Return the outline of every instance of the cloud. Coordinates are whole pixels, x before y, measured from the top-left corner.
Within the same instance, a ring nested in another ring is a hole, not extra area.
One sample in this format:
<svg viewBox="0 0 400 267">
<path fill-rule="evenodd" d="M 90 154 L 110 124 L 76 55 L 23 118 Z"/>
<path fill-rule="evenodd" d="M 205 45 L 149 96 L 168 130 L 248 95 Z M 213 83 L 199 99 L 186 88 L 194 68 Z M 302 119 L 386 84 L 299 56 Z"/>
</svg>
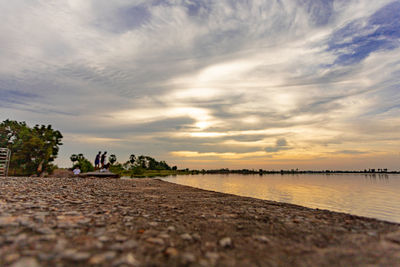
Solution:
<svg viewBox="0 0 400 267">
<path fill-rule="evenodd" d="M 289 147 L 285 138 L 279 138 L 281 139 L 277 139 L 276 142 L 275 146 L 270 147 L 266 147 L 265 150 L 267 152 L 279 152 L 279 151 L 291 149 L 291 147 Z"/>
</svg>

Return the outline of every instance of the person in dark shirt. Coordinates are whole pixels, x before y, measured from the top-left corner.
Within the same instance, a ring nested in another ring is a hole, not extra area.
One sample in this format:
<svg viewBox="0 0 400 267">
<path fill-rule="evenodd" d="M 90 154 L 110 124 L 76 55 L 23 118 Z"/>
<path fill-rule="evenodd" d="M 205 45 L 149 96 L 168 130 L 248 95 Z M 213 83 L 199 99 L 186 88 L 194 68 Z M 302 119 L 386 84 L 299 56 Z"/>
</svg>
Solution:
<svg viewBox="0 0 400 267">
<path fill-rule="evenodd" d="M 95 158 L 95 169 L 99 169 L 100 165 L 100 163 L 101 151 L 99 151 Z"/>
</svg>

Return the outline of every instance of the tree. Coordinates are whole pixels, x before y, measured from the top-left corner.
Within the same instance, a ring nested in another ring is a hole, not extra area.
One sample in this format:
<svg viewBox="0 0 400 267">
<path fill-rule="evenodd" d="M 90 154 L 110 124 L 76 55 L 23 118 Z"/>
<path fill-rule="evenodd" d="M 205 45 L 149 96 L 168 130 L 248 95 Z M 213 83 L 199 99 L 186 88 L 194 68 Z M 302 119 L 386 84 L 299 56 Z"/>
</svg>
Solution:
<svg viewBox="0 0 400 267">
<path fill-rule="evenodd" d="M 133 154 L 131 154 L 129 158 L 129 161 L 131 165 L 135 165 L 134 164 L 136 161 L 136 156 Z"/>
<path fill-rule="evenodd" d="M 115 154 L 111 154 L 109 157 L 109 161 L 111 164 L 112 166 L 117 160 L 116 155 Z"/>
<path fill-rule="evenodd" d="M 147 169 L 146 158 L 146 157 L 142 155 L 141 154 L 138 158 L 137 162 L 139 166 L 143 168 L 143 169 Z"/>
<path fill-rule="evenodd" d="M 12 154 L 10 164 L 10 172 L 14 175 L 30 175 L 35 173 L 39 174 L 45 171 L 51 171 L 54 166 L 50 163 L 57 157 L 60 145 L 62 145 L 61 140 L 63 136 L 59 131 L 52 129 L 52 125 L 35 125 L 32 129 L 24 122 L 5 120 L 0 125 L 0 147 L 6 147 L 10 149 Z"/>
<path fill-rule="evenodd" d="M 70 157 L 71 162 L 72 160 L 73 166 L 75 162 L 78 161 L 78 155 L 74 154 L 73 153 Z"/>
</svg>

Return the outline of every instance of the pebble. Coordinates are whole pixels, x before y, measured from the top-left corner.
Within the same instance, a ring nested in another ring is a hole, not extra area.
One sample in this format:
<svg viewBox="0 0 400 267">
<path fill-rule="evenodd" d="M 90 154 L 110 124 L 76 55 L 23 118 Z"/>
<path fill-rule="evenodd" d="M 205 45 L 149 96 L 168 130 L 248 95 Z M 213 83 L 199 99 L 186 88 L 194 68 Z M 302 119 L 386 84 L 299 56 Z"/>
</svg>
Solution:
<svg viewBox="0 0 400 267">
<path fill-rule="evenodd" d="M 11 253 L 13 254 L 9 254 L 5 256 L 5 261 L 8 263 L 16 261 L 18 258 L 19 260 L 20 255 L 17 253 Z"/>
<path fill-rule="evenodd" d="M 179 254 L 178 250 L 172 247 L 170 247 L 166 249 L 164 253 L 168 256 L 171 257 L 175 257 Z"/>
<path fill-rule="evenodd" d="M 36 232 L 40 233 L 38 234 L 49 235 L 54 234 L 54 231 L 48 227 L 44 227 L 36 229 Z"/>
<path fill-rule="evenodd" d="M 26 258 L 22 258 L 10 266 L 11 267 L 40 267 L 39 263 L 38 262 L 35 258 L 31 257 L 24 257 Z"/>
<path fill-rule="evenodd" d="M 86 252 L 78 252 L 78 251 L 74 249 L 70 249 L 65 251 L 62 254 L 62 258 L 75 261 L 85 261 L 89 259 L 90 257 L 90 253 Z"/>
<path fill-rule="evenodd" d="M 197 233 L 194 233 L 192 236 L 194 240 L 199 241 L 201 240 L 201 236 Z"/>
<path fill-rule="evenodd" d="M 188 241 L 192 241 L 193 239 L 191 235 L 187 233 L 183 233 L 185 234 L 180 235 L 181 239 Z"/>
<path fill-rule="evenodd" d="M 168 232 L 175 232 L 176 230 L 177 229 L 173 226 L 170 226 L 167 228 Z"/>
<path fill-rule="evenodd" d="M 115 238 L 116 241 L 121 242 L 125 241 L 129 238 L 127 236 L 121 235 L 116 235 Z"/>
<path fill-rule="evenodd" d="M 209 259 L 212 265 L 215 265 L 218 260 L 220 257 L 218 253 L 212 252 L 207 252 L 205 255 L 205 257 Z"/>
<path fill-rule="evenodd" d="M 187 264 L 192 263 L 196 261 L 196 258 L 194 254 L 192 253 L 187 252 L 182 254 L 181 259 L 182 264 Z"/>
<path fill-rule="evenodd" d="M 123 248 L 126 249 L 132 249 L 138 247 L 138 242 L 135 240 L 129 240 L 125 242 L 122 245 Z"/>
<path fill-rule="evenodd" d="M 171 236 L 165 233 L 162 233 L 157 236 L 164 239 L 169 239 L 170 237 Z"/>
<path fill-rule="evenodd" d="M 128 254 L 122 256 L 113 263 L 113 266 L 119 266 L 125 264 L 132 266 L 139 266 L 140 264 L 140 262 L 136 259 L 132 253 L 128 253 Z"/>
<path fill-rule="evenodd" d="M 256 235 L 258 236 L 254 236 L 254 239 L 260 242 L 267 243 L 271 242 L 270 241 L 266 236 L 260 235 Z"/>
<path fill-rule="evenodd" d="M 150 238 L 146 239 L 146 241 L 153 244 L 160 245 L 160 246 L 164 245 L 164 243 L 163 239 L 159 238 Z"/>
<path fill-rule="evenodd" d="M 226 237 L 219 240 L 219 245 L 224 248 L 227 248 L 232 247 L 232 241 L 230 237 Z"/>
<path fill-rule="evenodd" d="M 100 236 L 98 239 L 99 241 L 103 242 L 107 242 L 111 239 L 109 237 L 105 236 Z"/>
<path fill-rule="evenodd" d="M 104 255 L 103 254 L 100 254 L 92 256 L 89 260 L 89 264 L 94 265 L 98 265 L 106 261 L 106 259 Z"/>
<path fill-rule="evenodd" d="M 100 254 L 95 255 L 90 258 L 89 260 L 89 264 L 94 264 L 92 265 L 99 264 L 100 264 L 104 262 L 104 261 L 108 261 L 114 259 L 116 257 L 117 253 L 113 251 L 107 251 L 107 252 Z"/>
</svg>

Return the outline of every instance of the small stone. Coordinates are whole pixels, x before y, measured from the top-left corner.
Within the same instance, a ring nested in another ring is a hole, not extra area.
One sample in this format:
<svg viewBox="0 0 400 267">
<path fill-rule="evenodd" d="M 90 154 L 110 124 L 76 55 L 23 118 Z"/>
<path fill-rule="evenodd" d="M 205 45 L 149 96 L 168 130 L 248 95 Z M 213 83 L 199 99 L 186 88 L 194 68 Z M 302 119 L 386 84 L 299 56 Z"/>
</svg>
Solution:
<svg viewBox="0 0 400 267">
<path fill-rule="evenodd" d="M 36 233 L 37 232 L 44 235 L 49 235 L 54 234 L 54 231 L 47 227 L 44 227 L 36 229 Z"/>
<path fill-rule="evenodd" d="M 107 260 L 111 260 L 115 258 L 116 255 L 117 257 L 117 253 L 116 253 L 113 251 L 108 251 L 103 254 L 106 259 Z"/>
<path fill-rule="evenodd" d="M 63 252 L 65 253 L 62 254 L 62 258 L 75 261 L 85 261 L 90 258 L 90 253 L 84 252 L 78 252 L 78 251 L 74 249 L 70 249 Z"/>
<path fill-rule="evenodd" d="M 50 253 L 51 254 L 47 253 L 40 253 L 38 256 L 40 261 L 49 261 L 54 259 L 55 257 L 55 255 Z"/>
<path fill-rule="evenodd" d="M 115 266 L 119 266 L 125 264 L 132 266 L 139 266 L 140 264 L 140 262 L 136 260 L 133 254 L 131 253 L 129 253 L 121 257 L 116 261 L 112 264 Z"/>
<path fill-rule="evenodd" d="M 267 237 L 262 235 L 257 235 L 259 236 L 254 236 L 254 239 L 260 242 L 265 243 L 269 243 L 270 241 Z"/>
<path fill-rule="evenodd" d="M 18 258 L 19 260 L 20 255 L 17 253 L 11 253 L 13 254 L 9 254 L 5 256 L 5 261 L 8 263 L 16 261 Z"/>
<path fill-rule="evenodd" d="M 117 235 L 116 237 L 115 235 L 115 240 L 119 242 L 122 242 L 127 240 L 128 238 L 128 237 L 121 235 Z"/>
<path fill-rule="evenodd" d="M 179 254 L 177 249 L 173 248 L 174 247 L 170 247 L 166 249 L 164 253 L 168 256 L 171 257 L 175 257 Z"/>
<path fill-rule="evenodd" d="M 111 260 L 111 259 L 115 258 L 116 254 L 114 251 L 110 251 L 106 252 L 103 254 L 104 256 L 107 260 Z"/>
<path fill-rule="evenodd" d="M 98 239 L 99 241 L 103 242 L 107 242 L 111 239 L 106 236 L 100 236 Z"/>
<path fill-rule="evenodd" d="M 149 225 L 154 227 L 159 225 L 158 224 L 157 222 L 156 222 L 149 222 Z"/>
<path fill-rule="evenodd" d="M 212 265 L 215 265 L 219 258 L 220 257 L 218 253 L 212 252 L 208 252 L 204 255 L 207 256 L 205 257 L 209 259 Z"/>
<path fill-rule="evenodd" d="M 97 265 L 102 263 L 107 260 L 106 259 L 106 258 L 104 254 L 100 254 L 92 256 L 89 260 L 89 264 L 93 265 Z"/>
<path fill-rule="evenodd" d="M 57 240 L 57 242 L 54 248 L 55 251 L 62 251 L 66 248 L 67 244 L 67 241 L 64 239 L 61 239 Z"/>
<path fill-rule="evenodd" d="M 197 233 L 194 233 L 192 236 L 194 240 L 199 241 L 201 240 L 201 236 Z"/>
<path fill-rule="evenodd" d="M 223 239 L 219 240 L 219 245 L 224 248 L 232 247 L 232 241 L 230 237 L 224 237 L 226 238 L 221 238 Z"/>
<path fill-rule="evenodd" d="M 192 241 L 193 239 L 191 235 L 187 233 L 180 235 L 181 239 L 188 241 Z"/>
<path fill-rule="evenodd" d="M 374 236 L 373 237 L 377 236 L 377 233 L 372 231 L 370 231 L 366 233 L 370 236 Z"/>
<path fill-rule="evenodd" d="M 50 234 L 48 235 L 43 235 L 39 237 L 39 240 L 44 241 L 51 241 L 56 239 L 58 237 L 54 234 Z"/>
<path fill-rule="evenodd" d="M 163 239 L 159 238 L 148 238 L 146 241 L 153 244 L 159 245 L 163 246 L 161 245 L 164 245 L 164 243 Z"/>
<path fill-rule="evenodd" d="M 171 236 L 165 233 L 162 233 L 157 236 L 164 239 L 169 239 L 170 237 Z"/>
<path fill-rule="evenodd" d="M 127 223 L 127 222 L 131 222 L 134 221 L 134 217 L 130 216 L 125 216 L 123 219 L 123 221 Z"/>
<path fill-rule="evenodd" d="M 173 226 L 169 226 L 167 229 L 168 232 L 175 232 L 176 230 L 177 229 Z"/>
<path fill-rule="evenodd" d="M 36 259 L 32 257 L 26 257 L 19 260 L 10 266 L 13 267 L 40 267 L 40 266 Z"/>
<path fill-rule="evenodd" d="M 122 248 L 125 249 L 132 249 L 137 247 L 138 246 L 138 242 L 135 240 L 129 240 L 127 241 L 122 244 Z"/>
<path fill-rule="evenodd" d="M 187 253 L 182 254 L 181 261 L 182 259 L 182 264 L 187 264 L 192 263 L 196 261 L 196 258 L 194 254 L 190 253 L 187 252 Z"/>
<path fill-rule="evenodd" d="M 0 227 L 13 226 L 18 226 L 18 222 L 17 222 L 15 217 L 7 216 L 3 216 L 1 217 L 0 218 Z"/>
</svg>

